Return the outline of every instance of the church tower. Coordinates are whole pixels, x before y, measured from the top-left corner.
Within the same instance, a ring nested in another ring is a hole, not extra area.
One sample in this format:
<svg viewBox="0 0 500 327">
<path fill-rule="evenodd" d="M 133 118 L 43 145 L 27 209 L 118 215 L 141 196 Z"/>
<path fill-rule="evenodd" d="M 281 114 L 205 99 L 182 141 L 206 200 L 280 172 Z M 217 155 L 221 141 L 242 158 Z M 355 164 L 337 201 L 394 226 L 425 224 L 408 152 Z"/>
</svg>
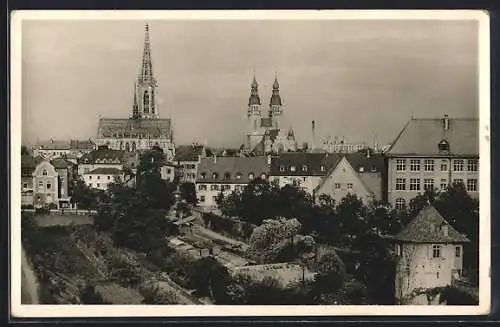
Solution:
<svg viewBox="0 0 500 327">
<path fill-rule="evenodd" d="M 158 119 L 159 117 L 158 108 L 157 108 L 155 91 L 157 86 L 157 82 L 153 75 L 149 30 L 149 25 L 146 23 L 145 30 L 145 36 L 142 60 L 142 64 L 135 88 L 133 108 L 133 113 L 132 117 L 135 119 Z"/>
<path fill-rule="evenodd" d="M 248 104 L 248 109 L 247 114 L 250 130 L 250 132 L 256 132 L 260 128 L 261 118 L 261 102 L 260 97 L 258 91 L 258 84 L 254 75 L 253 81 L 251 85 L 251 91 Z"/>
<path fill-rule="evenodd" d="M 279 90 L 279 83 L 277 78 L 277 74 L 276 73 L 275 78 L 273 85 L 272 94 L 270 99 L 269 110 L 270 115 L 272 118 L 272 124 L 274 129 L 280 129 L 280 117 L 282 113 L 282 101 Z"/>
</svg>

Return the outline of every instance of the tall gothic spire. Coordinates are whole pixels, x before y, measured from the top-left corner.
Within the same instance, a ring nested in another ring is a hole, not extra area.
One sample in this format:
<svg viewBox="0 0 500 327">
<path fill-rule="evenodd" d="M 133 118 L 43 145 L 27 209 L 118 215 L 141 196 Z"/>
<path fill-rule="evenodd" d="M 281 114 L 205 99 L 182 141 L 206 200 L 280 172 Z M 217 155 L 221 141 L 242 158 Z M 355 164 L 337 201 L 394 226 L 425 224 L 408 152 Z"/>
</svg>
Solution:
<svg viewBox="0 0 500 327">
<path fill-rule="evenodd" d="M 149 26 L 147 23 L 145 26 L 145 35 L 142 62 L 141 70 L 139 78 L 139 84 L 150 84 L 156 86 L 156 81 L 153 75 L 153 70 L 152 66 L 151 53 L 150 41 L 149 30 Z"/>
</svg>

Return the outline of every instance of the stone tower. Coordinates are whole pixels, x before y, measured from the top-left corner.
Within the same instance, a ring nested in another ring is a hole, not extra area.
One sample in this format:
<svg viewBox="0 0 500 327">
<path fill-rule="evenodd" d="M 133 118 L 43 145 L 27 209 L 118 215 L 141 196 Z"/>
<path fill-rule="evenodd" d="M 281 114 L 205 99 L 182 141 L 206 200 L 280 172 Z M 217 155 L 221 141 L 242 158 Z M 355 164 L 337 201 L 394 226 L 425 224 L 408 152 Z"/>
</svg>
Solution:
<svg viewBox="0 0 500 327">
<path fill-rule="evenodd" d="M 253 81 L 251 85 L 251 92 L 249 98 L 247 115 L 249 124 L 249 132 L 253 132 L 257 131 L 260 127 L 261 117 L 262 114 L 261 109 L 261 102 L 260 97 L 258 91 L 258 84 L 254 75 Z"/>
<path fill-rule="evenodd" d="M 282 113 L 282 101 L 279 90 L 279 83 L 277 77 L 277 73 L 273 84 L 272 93 L 270 100 L 269 107 L 269 114 L 272 119 L 272 125 L 274 129 L 280 129 L 280 117 Z"/>
<path fill-rule="evenodd" d="M 159 114 L 156 101 L 156 96 L 155 91 L 157 86 L 157 82 L 153 74 L 149 30 L 149 25 L 146 24 L 145 29 L 144 50 L 143 48 L 142 64 L 137 83 L 135 83 L 135 88 L 133 108 L 133 112 L 132 117 L 135 119 L 159 119 Z"/>
</svg>

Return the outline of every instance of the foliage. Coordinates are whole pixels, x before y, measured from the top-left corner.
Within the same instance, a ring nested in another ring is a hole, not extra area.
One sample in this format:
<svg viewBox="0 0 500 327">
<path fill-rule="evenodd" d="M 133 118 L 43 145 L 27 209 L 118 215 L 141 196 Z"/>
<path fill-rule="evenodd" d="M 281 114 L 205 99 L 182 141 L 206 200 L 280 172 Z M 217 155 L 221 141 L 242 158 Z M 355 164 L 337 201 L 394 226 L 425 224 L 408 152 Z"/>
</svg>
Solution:
<svg viewBox="0 0 500 327">
<path fill-rule="evenodd" d="M 185 182 L 180 185 L 181 197 L 188 203 L 193 205 L 197 203 L 196 191 L 195 184 L 193 183 Z"/>
<path fill-rule="evenodd" d="M 95 286 L 91 285 L 87 285 L 81 292 L 80 299 L 83 305 L 84 304 L 110 304 L 105 302 L 101 295 L 96 291 Z"/>
<path fill-rule="evenodd" d="M 22 145 L 21 148 L 21 155 L 30 155 L 30 152 L 28 148 L 24 145 Z"/>
<path fill-rule="evenodd" d="M 331 294 L 336 293 L 342 286 L 346 277 L 346 271 L 344 263 L 339 256 L 335 253 L 329 253 L 321 257 L 316 265 L 316 269 L 317 273 L 314 280 L 312 287 L 315 294 L 319 295 L 324 293 Z"/>
<path fill-rule="evenodd" d="M 96 209 L 98 204 L 99 196 L 99 192 L 87 186 L 83 179 L 79 178 L 79 179 L 75 180 L 72 188 L 73 192 L 71 198 L 71 202 L 77 204 L 79 208 L 89 210 Z"/>
<path fill-rule="evenodd" d="M 177 297 L 175 294 L 169 291 L 165 291 L 156 286 L 150 286 L 141 292 L 144 298 L 143 300 L 143 304 L 159 305 L 178 304 Z"/>
<path fill-rule="evenodd" d="M 210 256 L 202 258 L 194 263 L 188 270 L 187 273 L 189 277 L 189 283 L 193 288 L 197 290 L 198 294 L 202 296 L 209 296 L 218 304 L 223 304 L 227 303 L 227 287 L 229 283 L 230 276 L 226 268 L 219 263 L 215 258 Z"/>
</svg>

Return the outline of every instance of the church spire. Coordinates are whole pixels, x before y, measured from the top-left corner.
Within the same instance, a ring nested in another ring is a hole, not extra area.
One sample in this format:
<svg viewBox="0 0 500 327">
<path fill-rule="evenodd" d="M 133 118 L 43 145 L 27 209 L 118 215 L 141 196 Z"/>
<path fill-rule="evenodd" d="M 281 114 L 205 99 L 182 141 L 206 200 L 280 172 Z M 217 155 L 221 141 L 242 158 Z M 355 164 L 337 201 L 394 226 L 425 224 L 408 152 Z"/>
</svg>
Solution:
<svg viewBox="0 0 500 327">
<path fill-rule="evenodd" d="M 249 106 L 256 105 L 261 105 L 261 102 L 260 97 L 258 91 L 258 82 L 257 84 L 255 73 L 254 74 L 253 80 L 251 86 L 251 91 L 249 99 Z"/>
<path fill-rule="evenodd" d="M 142 62 L 141 70 L 139 78 L 139 84 L 148 84 L 156 86 L 156 80 L 154 79 L 153 72 L 151 54 L 150 38 L 149 31 L 149 26 L 147 23 L 145 26 L 145 35 Z"/>
</svg>

